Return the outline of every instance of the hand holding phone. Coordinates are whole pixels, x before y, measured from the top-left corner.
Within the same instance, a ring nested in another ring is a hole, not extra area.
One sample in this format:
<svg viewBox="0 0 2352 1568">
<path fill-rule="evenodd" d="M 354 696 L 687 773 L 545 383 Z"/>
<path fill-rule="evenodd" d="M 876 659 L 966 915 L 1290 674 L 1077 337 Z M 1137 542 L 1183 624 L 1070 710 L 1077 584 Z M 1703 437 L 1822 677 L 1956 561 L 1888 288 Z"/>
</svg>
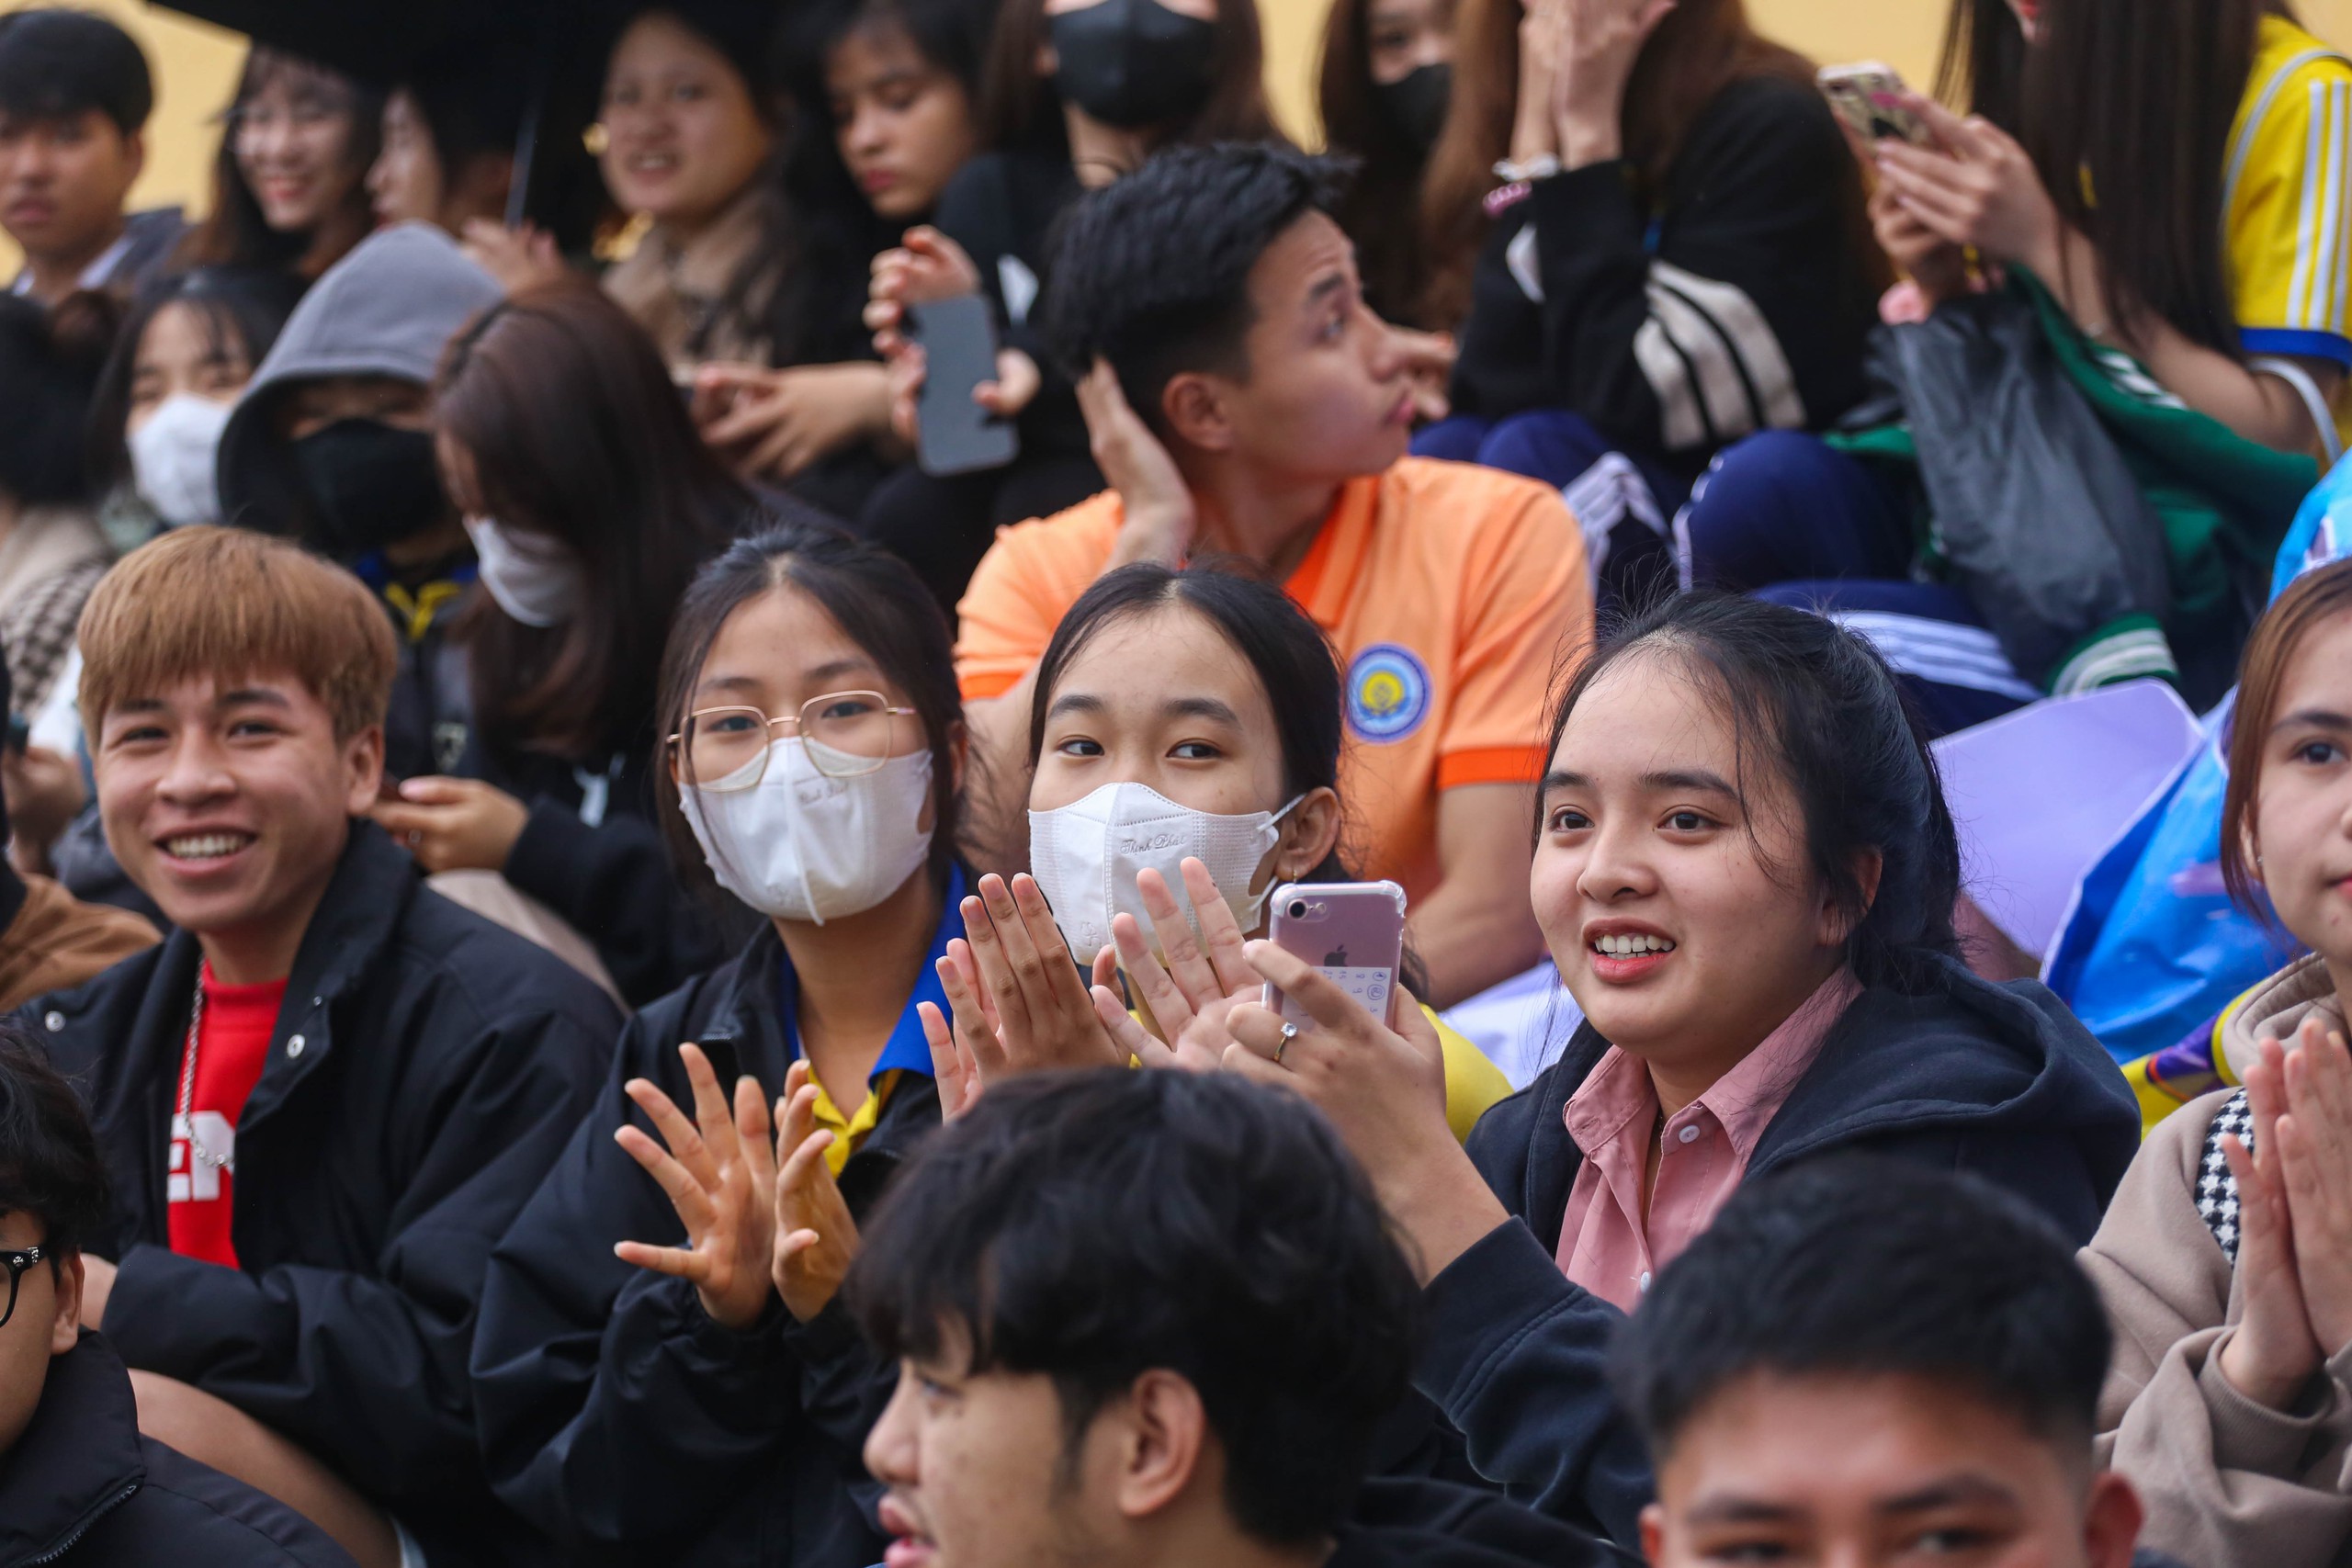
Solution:
<svg viewBox="0 0 2352 1568">
<path fill-rule="evenodd" d="M 924 378 L 918 395 L 918 461 L 922 471 L 938 477 L 1003 467 L 1018 454 L 1018 439 L 1014 424 L 995 415 L 975 399 L 975 389 L 998 378 L 997 344 L 988 301 L 979 294 L 965 294 L 906 308 L 906 337 L 922 349 Z"/>
<path fill-rule="evenodd" d="M 1375 1021 L 1387 1025 L 1393 1017 L 1400 971 L 1407 897 L 1399 885 L 1385 881 L 1374 883 L 1282 885 L 1272 895 L 1272 916 L 1269 934 L 1272 943 L 1314 966 L 1364 1007 Z M 1313 1019 L 1269 981 L 1262 1005 L 1302 1029 L 1314 1028 Z"/>
<path fill-rule="evenodd" d="M 1894 138 L 1919 147 L 1934 147 L 1936 138 L 1923 119 L 1895 100 L 1909 91 L 1897 73 L 1881 62 L 1864 62 L 1823 68 L 1817 74 L 1817 84 L 1836 114 L 1854 133 L 1871 143 Z"/>
</svg>

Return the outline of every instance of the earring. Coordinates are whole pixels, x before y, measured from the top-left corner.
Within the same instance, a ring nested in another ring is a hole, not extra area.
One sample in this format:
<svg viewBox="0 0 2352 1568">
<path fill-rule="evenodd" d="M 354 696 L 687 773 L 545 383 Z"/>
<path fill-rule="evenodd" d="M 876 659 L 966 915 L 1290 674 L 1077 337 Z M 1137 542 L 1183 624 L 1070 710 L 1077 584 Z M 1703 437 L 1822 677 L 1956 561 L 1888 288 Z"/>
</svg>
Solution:
<svg viewBox="0 0 2352 1568">
<path fill-rule="evenodd" d="M 602 157 L 609 149 L 609 133 L 607 128 L 599 120 L 586 127 L 582 135 L 583 148 L 591 157 Z"/>
</svg>

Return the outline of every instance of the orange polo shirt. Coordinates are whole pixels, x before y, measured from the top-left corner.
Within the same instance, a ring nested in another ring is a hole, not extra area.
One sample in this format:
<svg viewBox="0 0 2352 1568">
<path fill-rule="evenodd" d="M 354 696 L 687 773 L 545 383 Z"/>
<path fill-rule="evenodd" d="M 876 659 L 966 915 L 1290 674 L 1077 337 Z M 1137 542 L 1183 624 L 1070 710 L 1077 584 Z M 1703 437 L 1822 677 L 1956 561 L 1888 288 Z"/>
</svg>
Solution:
<svg viewBox="0 0 2352 1568">
<path fill-rule="evenodd" d="M 1411 457 L 1346 485 L 1285 589 L 1330 637 L 1343 667 L 1348 744 L 1340 767 L 1350 861 L 1365 878 L 1394 878 L 1418 901 L 1439 883 L 1435 807 L 1442 790 L 1470 784 L 1533 782 L 1543 773 L 1547 697 L 1555 672 L 1592 637 L 1592 599 L 1580 529 L 1555 491 L 1534 481 L 1478 467 Z M 1001 530 L 959 604 L 958 679 L 967 701 L 998 696 L 1017 683 L 1041 657 L 1060 618 L 1105 568 L 1124 513 L 1120 497 L 1108 491 L 1062 513 Z"/>
</svg>

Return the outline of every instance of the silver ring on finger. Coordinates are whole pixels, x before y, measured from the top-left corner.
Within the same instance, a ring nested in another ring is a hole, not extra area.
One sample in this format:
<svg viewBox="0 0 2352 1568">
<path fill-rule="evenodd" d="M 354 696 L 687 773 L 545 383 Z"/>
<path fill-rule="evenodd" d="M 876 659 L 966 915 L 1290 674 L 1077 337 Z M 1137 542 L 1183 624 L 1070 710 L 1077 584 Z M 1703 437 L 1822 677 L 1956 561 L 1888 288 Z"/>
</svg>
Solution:
<svg viewBox="0 0 2352 1568">
<path fill-rule="evenodd" d="M 1284 1053 L 1288 1045 L 1299 1036 L 1300 1031 L 1295 1023 L 1286 1021 L 1282 1024 L 1281 1034 L 1272 1055 L 1272 1060 L 1275 1065 L 1283 1066 Z"/>
</svg>

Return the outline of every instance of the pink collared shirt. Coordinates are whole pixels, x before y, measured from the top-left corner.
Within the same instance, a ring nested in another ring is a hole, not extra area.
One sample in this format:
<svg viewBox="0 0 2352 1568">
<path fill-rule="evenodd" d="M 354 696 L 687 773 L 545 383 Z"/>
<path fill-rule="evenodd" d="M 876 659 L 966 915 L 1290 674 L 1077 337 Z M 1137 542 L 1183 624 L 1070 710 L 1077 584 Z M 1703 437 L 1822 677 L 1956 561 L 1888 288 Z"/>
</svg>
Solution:
<svg viewBox="0 0 2352 1568">
<path fill-rule="evenodd" d="M 1610 1048 L 1566 1105 L 1565 1126 L 1584 1156 L 1567 1201 L 1556 1260 L 1568 1280 L 1631 1313 L 1653 1277 L 1705 1229 L 1740 1184 L 1763 1133 L 1821 1049 L 1828 1031 L 1861 990 L 1849 970 L 1840 969 L 1724 1077 L 1668 1121 L 1646 1227 L 1642 1221 L 1642 1186 L 1660 1110 L 1646 1064 L 1616 1047 Z"/>
</svg>

